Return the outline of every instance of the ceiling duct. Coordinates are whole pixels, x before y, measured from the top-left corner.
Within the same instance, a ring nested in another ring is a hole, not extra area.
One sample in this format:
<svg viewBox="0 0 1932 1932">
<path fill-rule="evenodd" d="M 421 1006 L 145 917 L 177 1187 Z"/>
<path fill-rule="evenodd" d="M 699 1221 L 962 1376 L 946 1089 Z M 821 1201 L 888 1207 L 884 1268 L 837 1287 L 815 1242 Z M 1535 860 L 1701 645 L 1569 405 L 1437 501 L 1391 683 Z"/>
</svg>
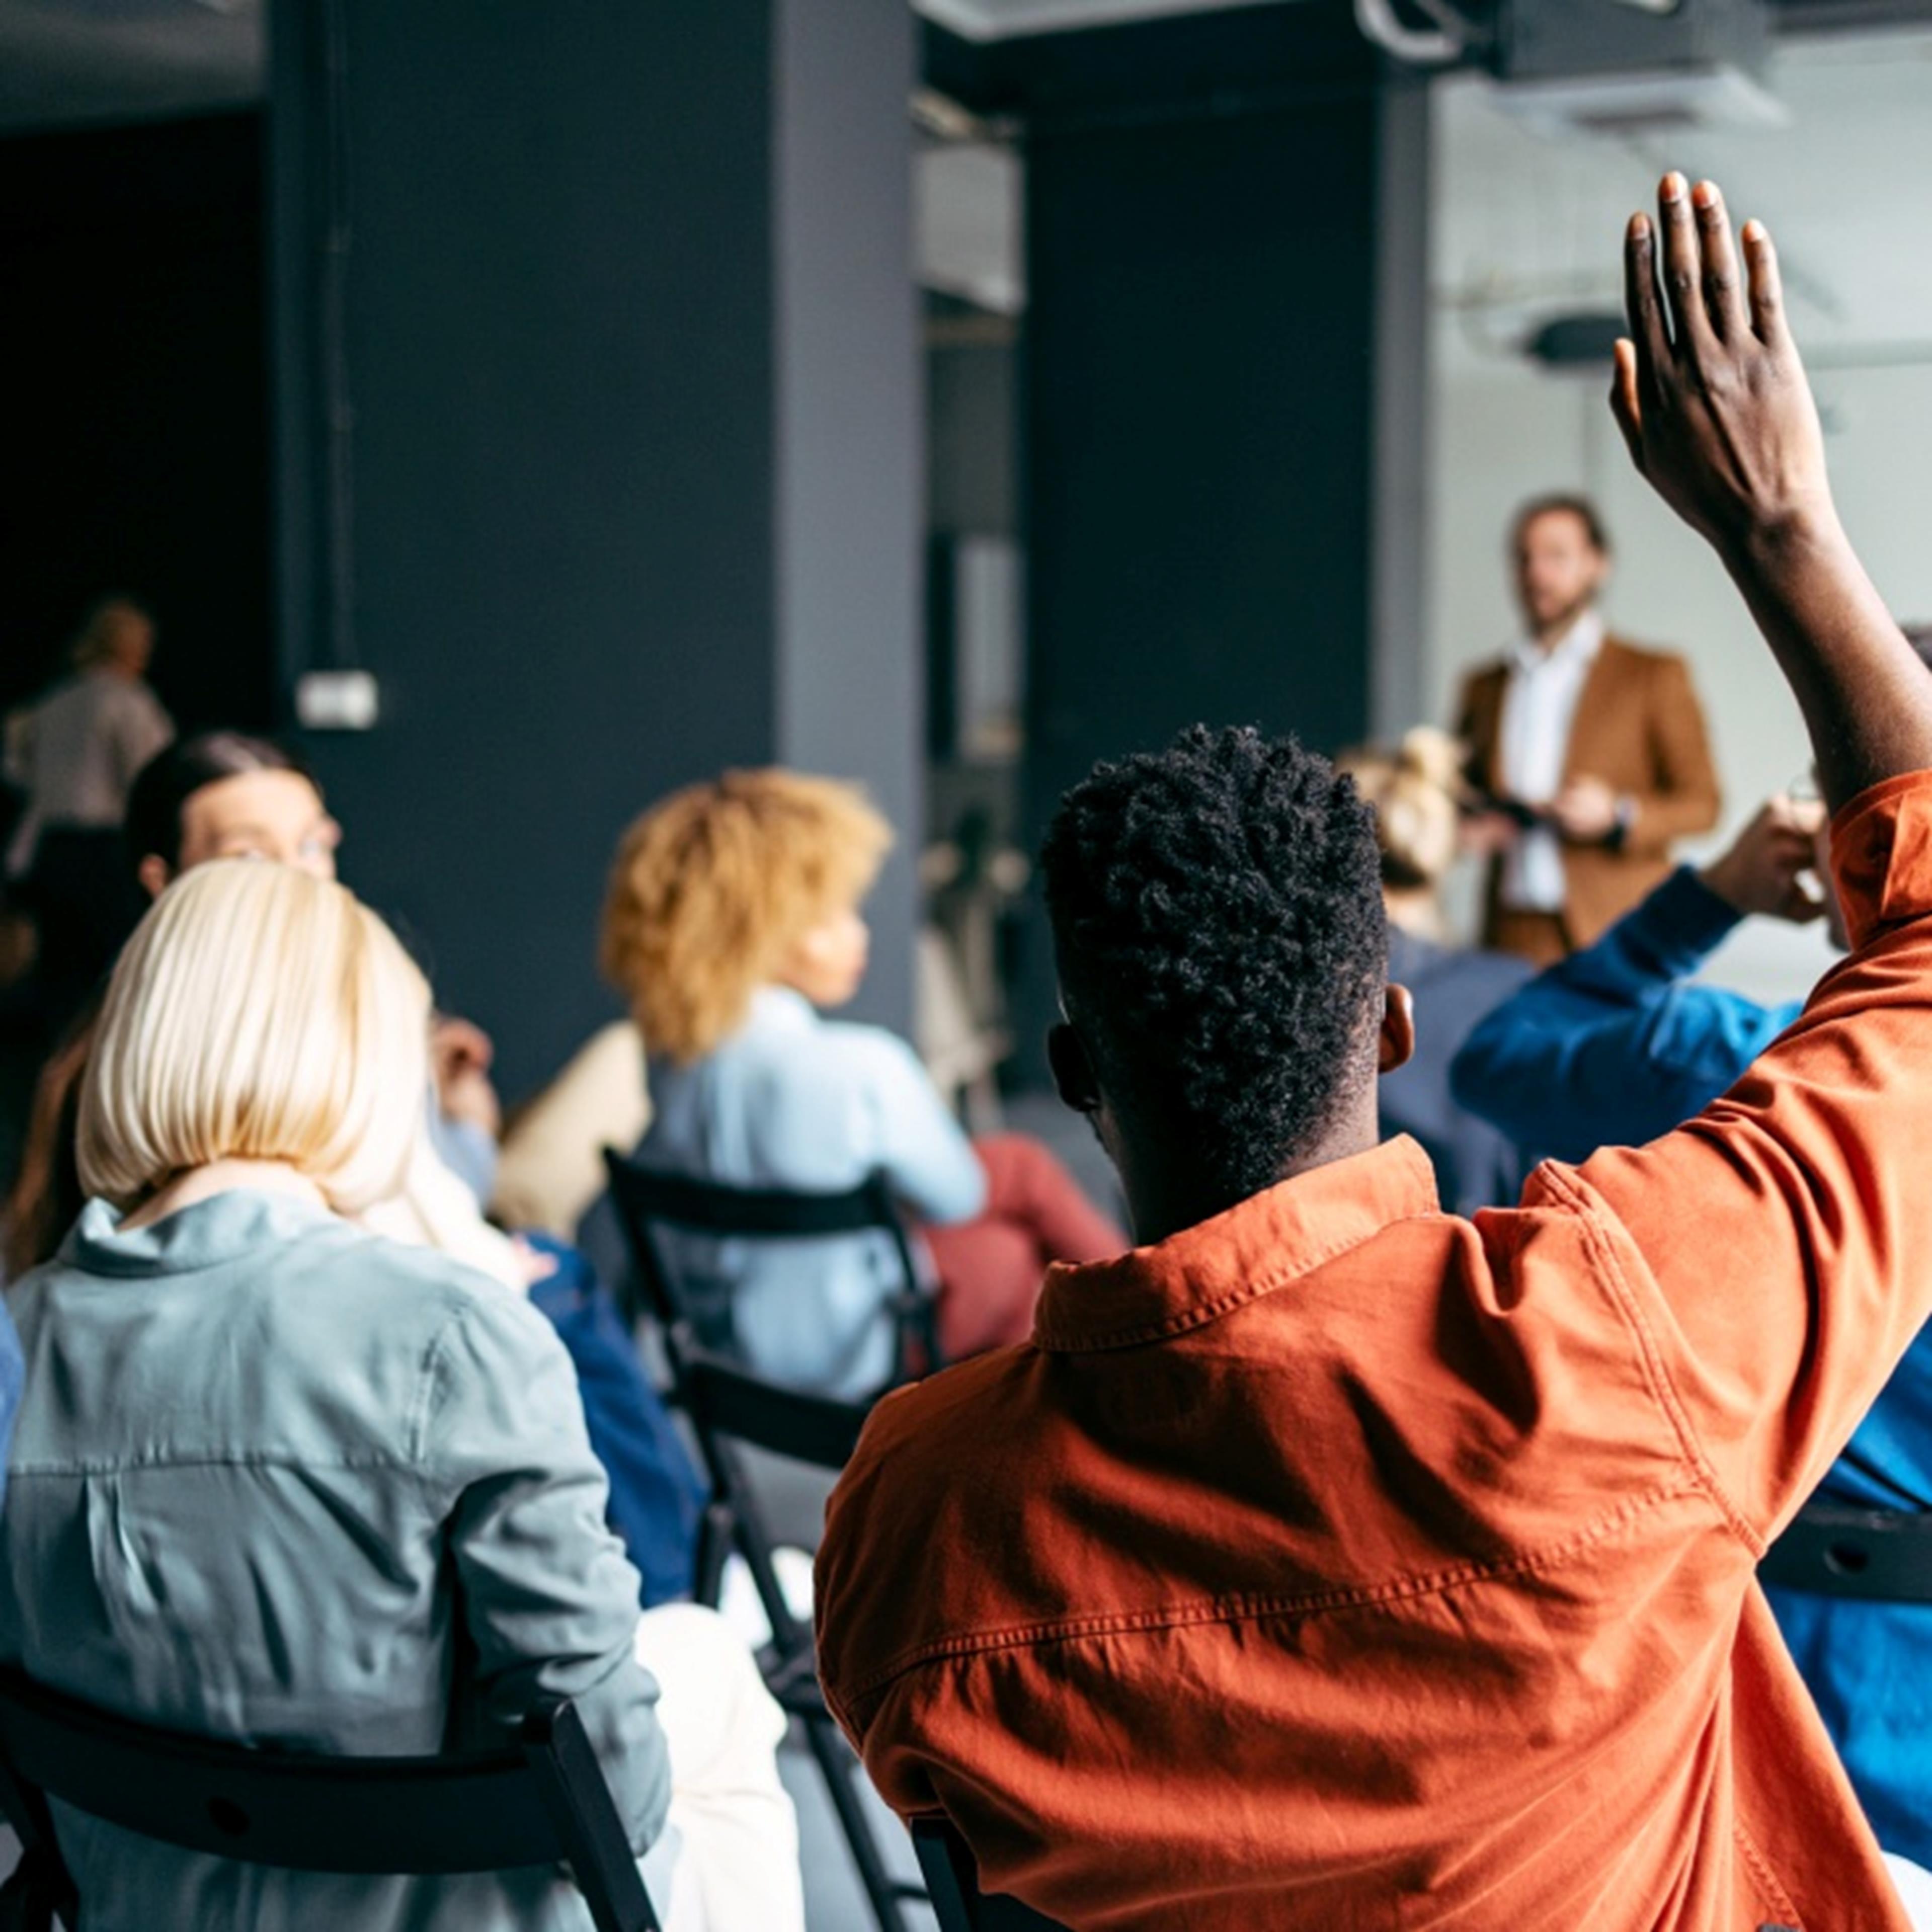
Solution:
<svg viewBox="0 0 1932 1932">
<path fill-rule="evenodd" d="M 1787 116 L 1763 83 L 1772 43 L 1768 0 L 1686 0 L 1659 5 L 1652 0 L 1503 0 L 1489 54 L 1491 68 L 1504 82 L 1497 104 L 1539 132 L 1554 136 L 1677 135 L 1694 128 L 1781 126 Z"/>
</svg>

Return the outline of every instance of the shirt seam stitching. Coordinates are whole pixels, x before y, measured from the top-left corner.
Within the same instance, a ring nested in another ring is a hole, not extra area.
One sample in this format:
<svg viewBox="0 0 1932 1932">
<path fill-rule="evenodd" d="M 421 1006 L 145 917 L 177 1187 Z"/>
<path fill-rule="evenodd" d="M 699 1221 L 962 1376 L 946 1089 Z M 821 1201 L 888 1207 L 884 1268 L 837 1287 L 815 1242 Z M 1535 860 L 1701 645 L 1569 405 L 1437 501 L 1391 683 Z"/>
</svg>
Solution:
<svg viewBox="0 0 1932 1932">
<path fill-rule="evenodd" d="M 1192 1303 L 1155 1322 L 1082 1335 L 1065 1330 L 1035 1329 L 1034 1346 L 1048 1353 L 1090 1353 L 1158 1342 L 1208 1324 L 1248 1303 L 1276 1292 L 1392 1228 L 1411 1222 L 1442 1218 L 1440 1206 L 1406 1212 L 1297 1256 L 1276 1270 L 1249 1279 L 1214 1300 Z"/>
<path fill-rule="evenodd" d="M 1798 1932 L 1802 1932 L 1803 1918 L 1750 1832 L 1744 1820 L 1740 1816 L 1733 1820 L 1733 1835 L 1744 1861 L 1775 1909 Z"/>
<path fill-rule="evenodd" d="M 1439 1595 L 1467 1585 L 1544 1572 L 1611 1538 L 1643 1514 L 1689 1492 L 1704 1495 L 1704 1486 L 1679 1473 L 1676 1480 L 1661 1484 L 1616 1506 L 1573 1535 L 1495 1564 L 1468 1562 L 1378 1584 L 1271 1596 L 1242 1593 L 1196 1598 L 1138 1611 L 1112 1611 L 958 1634 L 917 1646 L 839 1694 L 848 1707 L 872 1697 L 895 1680 L 924 1664 L 1041 1645 L 1217 1622 L 1256 1622 L 1292 1616 L 1314 1616 Z"/>
<path fill-rule="evenodd" d="M 1577 1180 L 1559 1166 L 1545 1168 L 1546 1185 L 1565 1197 L 1581 1223 L 1586 1244 L 1595 1255 L 1621 1314 L 1636 1342 L 1646 1382 L 1668 1420 L 1687 1461 L 1734 1535 L 1742 1543 L 1754 1561 L 1762 1558 L 1768 1545 L 1730 1497 L 1716 1472 L 1685 1402 L 1668 1370 L 1656 1331 L 1628 1279 L 1620 1256 L 1599 1224 L 1598 1206 Z"/>
<path fill-rule="evenodd" d="M 166 1453 L 106 1460 L 90 1459 L 56 1462 L 15 1462 L 7 1468 L 7 1480 L 112 1475 L 169 1469 L 216 1467 L 352 1472 L 392 1468 L 408 1469 L 414 1466 L 410 1458 L 390 1452 L 355 1458 L 310 1456 L 295 1452 L 210 1451 L 190 1453 Z"/>
</svg>

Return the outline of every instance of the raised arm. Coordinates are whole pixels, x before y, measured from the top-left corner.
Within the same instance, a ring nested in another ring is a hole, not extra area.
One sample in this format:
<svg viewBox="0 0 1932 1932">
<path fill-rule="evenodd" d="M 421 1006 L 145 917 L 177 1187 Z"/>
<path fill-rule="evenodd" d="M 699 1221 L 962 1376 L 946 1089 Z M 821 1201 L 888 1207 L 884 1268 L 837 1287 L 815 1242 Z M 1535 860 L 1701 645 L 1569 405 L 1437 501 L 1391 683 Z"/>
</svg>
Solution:
<svg viewBox="0 0 1932 1932">
<path fill-rule="evenodd" d="M 1742 233 L 1743 272 L 1720 194 L 1707 182 L 1692 192 L 1675 172 L 1661 184 L 1657 223 L 1640 214 L 1630 223 L 1624 255 L 1631 338 L 1618 344 L 1612 405 L 1636 466 L 1670 504 L 1711 542 L 1744 595 L 1796 695 L 1810 734 L 1825 796 L 1834 810 L 1885 778 L 1932 766 L 1932 684 L 1852 551 L 1831 499 L 1817 412 L 1785 317 L 1774 247 L 1761 223 L 1748 222 Z"/>
<path fill-rule="evenodd" d="M 1822 910 L 1798 881 L 1813 862 L 1816 827 L 1804 808 L 1781 797 L 1767 802 L 1724 855 L 1700 873 L 1682 867 L 1593 944 L 1550 968 L 1503 1002 L 1474 1028 L 1450 1068 L 1453 1097 L 1537 1154 L 1580 1161 L 1602 1145 L 1648 1141 L 1689 1118 L 1729 1086 L 1796 1016 L 1793 1006 L 1768 1008 L 1724 990 L 1688 982 L 1744 915 L 1755 913 L 1803 922 Z"/>
<path fill-rule="evenodd" d="M 1648 1140 L 1690 1116 L 1733 1080 L 1780 1028 L 1761 1008 L 1718 989 L 1682 983 L 1734 924 L 1736 916 L 1686 870 L 1680 870 L 1589 948 L 1550 968 L 1504 1001 L 1473 1030 L 1450 1066 L 1451 1093 L 1459 1104 L 1490 1122 L 1533 1154 L 1581 1161 L 1604 1144 Z"/>
<path fill-rule="evenodd" d="M 1712 542 L 1748 599 L 1803 707 L 1834 820 L 1833 866 L 1856 950 L 1819 988 L 1796 1023 L 1726 1095 L 1687 1126 L 1644 1148 L 1606 1150 L 1573 1175 L 1546 1173 L 1547 1196 L 1601 1214 L 1606 1258 L 1677 1417 L 1747 1526 L 1764 1534 L 1788 1520 L 1853 1428 L 1932 1308 L 1932 1190 L 1922 1184 L 1932 1132 L 1932 682 L 1876 595 L 1840 530 L 1828 488 L 1816 412 L 1784 323 L 1770 240 L 1754 223 L 1745 229 L 1743 278 L 1716 190 L 1666 182 L 1657 224 L 1634 220 L 1626 245 L 1634 342 L 1620 345 L 1613 404 L 1636 464 L 1667 500 Z"/>
</svg>

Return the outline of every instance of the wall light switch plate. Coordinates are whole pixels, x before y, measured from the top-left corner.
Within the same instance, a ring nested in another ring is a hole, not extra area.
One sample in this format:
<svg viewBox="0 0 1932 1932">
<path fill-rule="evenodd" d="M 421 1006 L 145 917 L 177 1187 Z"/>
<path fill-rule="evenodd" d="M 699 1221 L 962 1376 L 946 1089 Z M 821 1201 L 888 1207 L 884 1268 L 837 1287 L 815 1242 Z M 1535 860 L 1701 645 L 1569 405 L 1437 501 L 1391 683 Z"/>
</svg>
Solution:
<svg viewBox="0 0 1932 1932">
<path fill-rule="evenodd" d="M 379 686 L 374 674 L 364 670 L 314 671 L 297 678 L 294 693 L 296 721 L 306 730 L 357 731 L 374 728 L 380 712 Z"/>
</svg>

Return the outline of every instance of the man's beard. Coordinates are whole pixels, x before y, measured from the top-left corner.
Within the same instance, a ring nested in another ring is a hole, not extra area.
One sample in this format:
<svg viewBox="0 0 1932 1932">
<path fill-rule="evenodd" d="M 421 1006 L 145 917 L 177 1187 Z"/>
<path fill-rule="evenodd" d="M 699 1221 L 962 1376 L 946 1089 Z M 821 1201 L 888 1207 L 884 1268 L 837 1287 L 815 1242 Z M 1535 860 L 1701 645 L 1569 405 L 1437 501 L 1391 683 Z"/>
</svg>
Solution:
<svg viewBox="0 0 1932 1932">
<path fill-rule="evenodd" d="M 1546 619 L 1532 614 L 1532 629 L 1540 637 L 1556 640 L 1567 634 L 1594 604 L 1597 591 L 1594 586 Z"/>
</svg>

